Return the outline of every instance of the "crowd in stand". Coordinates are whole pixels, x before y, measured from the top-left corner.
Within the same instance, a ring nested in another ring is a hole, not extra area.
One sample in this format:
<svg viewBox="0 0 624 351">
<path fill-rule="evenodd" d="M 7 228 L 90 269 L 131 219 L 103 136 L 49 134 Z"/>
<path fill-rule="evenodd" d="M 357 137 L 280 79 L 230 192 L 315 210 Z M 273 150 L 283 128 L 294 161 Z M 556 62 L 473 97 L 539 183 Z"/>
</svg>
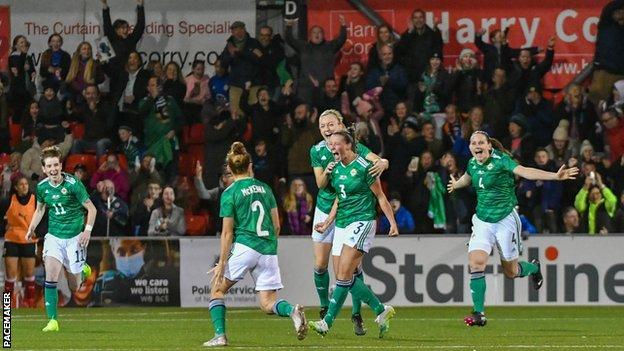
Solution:
<svg viewBox="0 0 624 351">
<path fill-rule="evenodd" d="M 115 54 L 110 60 L 95 53 L 89 41 L 80 43 L 70 55 L 59 34 L 52 34 L 38 68 L 30 57 L 28 39 L 20 34 L 13 39 L 8 69 L 0 84 L 0 152 L 7 153 L 2 162 L 2 214 L 6 211 L 20 179 L 27 178 L 31 192 L 43 176 L 39 157 L 41 149 L 56 144 L 65 156 L 65 171 L 73 174 L 92 191 L 92 200 L 99 211 L 92 235 L 175 236 L 213 234 L 219 231 L 219 195 L 233 180 L 223 163 L 232 141 L 244 141 L 252 151 L 254 176 L 272 187 L 278 200 L 285 234 L 309 235 L 317 187 L 309 159 L 309 148 L 321 139 L 316 118 L 327 108 L 341 111 L 347 124 L 353 125 L 358 141 L 391 162 L 382 178 L 402 233 L 469 233 L 476 195 L 468 188 L 447 196 L 444 186 L 451 176 L 462 176 L 469 158 L 468 140 L 473 131 L 482 130 L 501 141 L 520 164 L 553 171 L 562 165 L 580 167 L 580 179 L 560 182 L 520 180 L 516 189 L 525 233 L 579 233 L 604 234 L 624 231 L 624 0 L 611 1 L 601 12 L 591 84 L 571 84 L 559 95 L 544 91 L 543 79 L 550 71 L 556 48 L 554 36 L 545 47 L 514 48 L 505 30 L 479 30 L 474 39 L 477 51 L 465 46 L 455 63 L 446 58 L 440 29 L 426 25 L 424 10 L 414 10 L 407 31 L 397 36 L 387 24 L 377 27 L 377 41 L 371 44 L 367 62 L 353 62 L 344 76 L 335 77 L 335 63 L 348 37 L 345 20 L 341 15 L 339 35 L 328 39 L 322 27 L 312 26 L 305 40 L 293 37 L 293 21 L 286 20 L 284 39 L 267 26 L 259 28 L 257 39 L 247 32 L 244 22 L 231 23 L 231 34 L 214 66 L 214 76 L 205 74 L 207 62 L 193 61 L 191 73 L 184 77 L 177 62 L 143 62 L 136 48 L 146 27 L 143 0 L 138 0 L 136 24 L 131 32 L 127 20 L 112 21 L 106 0 L 102 0 L 104 32 Z M 379 221 L 381 231 L 388 229 L 387 218 Z M 294 56 L 286 57 L 286 45 L 293 49 Z"/>
</svg>

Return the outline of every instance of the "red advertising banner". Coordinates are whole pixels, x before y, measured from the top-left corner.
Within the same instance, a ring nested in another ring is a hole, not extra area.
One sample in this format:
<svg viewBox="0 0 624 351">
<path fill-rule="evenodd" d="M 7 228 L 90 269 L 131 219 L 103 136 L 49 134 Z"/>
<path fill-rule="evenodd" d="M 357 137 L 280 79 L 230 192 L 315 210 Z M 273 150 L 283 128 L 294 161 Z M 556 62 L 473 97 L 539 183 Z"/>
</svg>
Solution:
<svg viewBox="0 0 624 351">
<path fill-rule="evenodd" d="M 608 0 L 587 1 L 583 0 L 532 0 L 514 1 L 492 0 L 438 0 L 434 2 L 418 0 L 397 0 L 393 1 L 369 0 L 364 2 L 387 22 L 397 33 L 402 34 L 407 28 L 407 23 L 414 9 L 420 8 L 425 11 L 428 25 L 439 24 L 445 44 L 444 51 L 445 57 L 444 64 L 450 67 L 455 65 L 458 55 L 462 48 L 469 47 L 478 52 L 474 42 L 474 34 L 482 28 L 493 30 L 509 28 L 508 39 L 511 47 L 523 47 L 536 46 L 545 49 L 549 36 L 557 37 L 556 54 L 551 71 L 546 77 L 546 87 L 553 88 L 562 87 L 592 61 L 597 31 L 597 25 L 601 11 Z M 375 39 L 375 27 L 368 19 L 345 0 L 316 0 L 308 2 L 308 26 L 319 25 L 324 28 L 327 37 L 335 38 L 339 29 L 338 15 L 344 15 L 347 21 L 348 40 L 343 48 L 337 72 L 344 73 L 348 68 L 349 63 L 356 61 L 366 62 L 369 51 Z"/>
<path fill-rule="evenodd" d="M 11 41 L 11 33 L 10 10 L 10 6 L 0 6 L 0 70 L 6 71 L 8 66 L 8 57 L 10 53 Z"/>
</svg>

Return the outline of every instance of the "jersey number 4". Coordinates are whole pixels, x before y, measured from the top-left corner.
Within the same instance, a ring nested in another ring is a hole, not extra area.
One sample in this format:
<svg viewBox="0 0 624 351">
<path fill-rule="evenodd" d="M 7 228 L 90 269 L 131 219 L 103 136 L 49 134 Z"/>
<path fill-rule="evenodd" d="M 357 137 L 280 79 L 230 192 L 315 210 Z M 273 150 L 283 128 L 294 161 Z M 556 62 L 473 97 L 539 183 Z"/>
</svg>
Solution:
<svg viewBox="0 0 624 351">
<path fill-rule="evenodd" d="M 483 183 L 483 178 L 481 177 L 480 176 L 478 184 L 480 188 L 485 189 L 485 187 Z"/>
<path fill-rule="evenodd" d="M 265 214 L 265 210 L 261 202 L 259 201 L 254 201 L 251 206 L 253 212 L 259 211 L 259 214 L 258 219 L 256 223 L 256 232 L 259 237 L 265 237 L 269 236 L 269 231 L 267 230 L 262 230 L 262 225 L 264 218 Z"/>
</svg>

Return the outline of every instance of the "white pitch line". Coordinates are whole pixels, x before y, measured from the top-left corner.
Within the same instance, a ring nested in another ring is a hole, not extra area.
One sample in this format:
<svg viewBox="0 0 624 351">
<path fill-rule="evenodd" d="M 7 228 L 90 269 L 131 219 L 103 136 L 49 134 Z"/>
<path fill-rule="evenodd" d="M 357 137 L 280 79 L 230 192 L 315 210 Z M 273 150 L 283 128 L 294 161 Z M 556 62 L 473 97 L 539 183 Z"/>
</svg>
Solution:
<svg viewBox="0 0 624 351">
<path fill-rule="evenodd" d="M 624 346 L 618 345 L 433 345 L 429 346 L 425 345 L 363 345 L 359 346 L 351 345 L 341 345 L 337 346 L 329 345 L 324 346 L 318 345 L 260 346 L 229 346 L 218 349 L 256 350 L 272 350 L 279 349 L 283 350 L 300 349 L 330 349 L 334 348 L 341 349 L 360 349 L 381 350 L 385 349 L 416 350 L 433 350 L 456 349 L 543 349 L 605 349 L 624 350 Z M 48 349 L 48 351 L 83 351 L 87 350 L 94 351 L 121 351 L 125 350 L 132 351 L 136 351 L 136 348 L 130 349 L 98 349 L 90 348 L 80 349 L 76 348 L 66 349 Z M 170 350 L 181 350 L 198 349 L 190 344 L 188 348 L 159 348 L 139 349 L 147 351 Z"/>
</svg>

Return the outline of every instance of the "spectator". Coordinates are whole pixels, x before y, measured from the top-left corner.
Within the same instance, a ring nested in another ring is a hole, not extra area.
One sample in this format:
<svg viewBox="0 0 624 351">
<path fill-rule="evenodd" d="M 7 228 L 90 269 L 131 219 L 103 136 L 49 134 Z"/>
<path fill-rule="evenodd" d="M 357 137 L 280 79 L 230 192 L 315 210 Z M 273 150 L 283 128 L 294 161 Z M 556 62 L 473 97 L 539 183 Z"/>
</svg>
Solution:
<svg viewBox="0 0 624 351">
<path fill-rule="evenodd" d="M 232 35 L 228 38 L 226 46 L 219 57 L 220 61 L 224 68 L 229 68 L 229 100 L 233 110 L 239 111 L 240 101 L 246 82 L 251 82 L 250 104 L 255 103 L 256 92 L 259 86 L 259 65 L 262 54 L 259 42 L 250 36 L 246 31 L 244 22 L 239 21 L 235 21 L 230 27 Z"/>
<path fill-rule="evenodd" d="M 572 206 L 567 206 L 563 211 L 563 226 L 560 232 L 567 234 L 577 234 L 581 233 L 580 228 L 580 216 L 577 210 Z"/>
<path fill-rule="evenodd" d="M 611 220 L 615 213 L 617 203 L 617 199 L 610 189 L 604 185 L 601 174 L 593 171 L 593 174 L 585 178 L 585 184 L 577 194 L 574 203 L 575 207 L 582 216 L 581 226 L 583 230 L 591 235 L 600 234 L 606 234 L 612 232 Z"/>
<path fill-rule="evenodd" d="M 302 103 L 294 109 L 294 117 L 287 115 L 285 124 L 282 128 L 281 142 L 283 146 L 288 148 L 287 155 L 287 170 L 289 179 L 300 178 L 306 183 L 306 188 L 316 197 L 316 182 L 310 166 L 310 160 L 309 151 L 312 146 L 317 143 L 320 138 L 316 122 L 317 116 L 317 112 L 311 110 L 309 105 Z"/>
<path fill-rule="evenodd" d="M 58 143 L 53 139 L 42 139 L 36 138 L 33 142 L 32 146 L 23 154 L 20 169 L 21 173 L 28 177 L 30 181 L 29 187 L 35 189 L 37 184 L 42 178 L 44 174 L 43 171 L 40 158 L 42 150 L 48 147 L 56 145 Z M 73 142 L 73 136 L 69 133 L 66 134 L 63 142 L 57 145 L 61 149 L 62 159 L 64 159 L 68 154 Z M 41 139 L 41 144 L 37 141 Z"/>
<path fill-rule="evenodd" d="M 532 48 L 514 49 L 510 48 L 507 41 L 508 27 L 503 31 L 496 29 L 490 32 L 489 37 L 490 44 L 483 41 L 483 37 L 487 33 L 487 29 L 480 29 L 479 32 L 475 33 L 475 44 L 483 56 L 484 75 L 488 80 L 493 77 L 494 71 L 497 67 L 501 67 L 504 71 L 510 71 L 512 68 L 512 57 L 517 57 L 521 50 L 528 50 L 531 55 L 536 55 L 538 52 L 537 48 Z"/>
<path fill-rule="evenodd" d="M 389 117 L 389 121 L 387 126 L 385 130 L 387 137 L 392 137 L 396 134 L 400 132 L 403 124 L 406 119 L 409 115 L 408 104 L 404 101 L 398 101 L 393 110 L 394 114 Z M 387 119 L 382 119 L 382 123 Z"/>
<path fill-rule="evenodd" d="M 388 45 L 394 48 L 397 42 L 394 34 L 389 26 L 385 24 L 376 27 L 376 40 L 370 48 L 369 51 L 367 63 L 367 71 L 374 67 L 378 66 L 380 62 L 379 57 L 380 57 L 379 52 L 382 47 Z M 359 97 L 361 94 L 358 94 Z"/>
<path fill-rule="evenodd" d="M 534 87 L 540 92 L 542 88 L 542 78 L 550 71 L 554 57 L 554 48 L 556 39 L 553 35 L 548 41 L 546 53 L 544 58 L 540 63 L 535 62 L 531 48 L 524 48 L 520 50 L 519 54 L 510 74 L 510 84 L 516 88 L 517 97 L 521 99 L 523 93 L 525 93 L 530 86 Z"/>
<path fill-rule="evenodd" d="M 501 142 L 504 147 L 511 152 L 514 158 L 520 160 L 520 164 L 525 165 L 531 164 L 534 160 L 536 148 L 535 141 L 531 133 L 527 131 L 527 119 L 521 114 L 514 114 L 511 118 L 508 124 L 508 136 L 501 139 Z"/>
<path fill-rule="evenodd" d="M 532 215 L 533 221 L 538 231 L 542 233 L 546 232 L 553 233 L 557 233 L 557 214 L 561 207 L 562 192 L 563 188 L 561 182 L 555 181 L 535 181 L 535 192 L 534 196 L 539 200 L 539 204 L 535 208 Z M 554 161 L 549 159 L 548 154 L 545 150 L 540 148 L 535 153 L 535 162 L 536 168 L 549 172 L 557 172 L 558 167 L 555 165 Z"/>
<path fill-rule="evenodd" d="M 44 93 L 39 100 L 40 114 L 40 119 L 43 125 L 41 133 L 45 134 L 47 139 L 48 136 L 60 142 L 63 137 L 63 129 L 61 126 L 62 121 L 66 121 L 65 109 L 62 103 L 57 97 L 58 87 L 59 89 L 58 83 L 51 81 L 45 81 L 43 85 Z"/>
<path fill-rule="evenodd" d="M 486 117 L 486 121 L 493 129 L 494 136 L 500 140 L 508 136 L 508 125 L 509 119 L 514 109 L 515 99 L 515 92 L 514 87 L 508 84 L 506 72 L 502 67 L 496 67 L 493 71 L 492 75 L 486 77 L 491 77 L 492 83 L 482 97 L 484 113 Z"/>
<path fill-rule="evenodd" d="M 384 144 L 382 138 L 382 131 L 379 122 L 384 116 L 384 112 L 378 97 L 374 97 L 369 101 L 362 99 L 358 99 L 356 104 L 357 122 L 364 122 L 368 131 L 368 141 L 372 151 L 378 155 L 385 154 Z"/>
<path fill-rule="evenodd" d="M 104 180 L 97 183 L 97 193 L 91 197 L 93 203 L 97 209 L 97 213 L 93 228 L 93 236 L 128 236 L 128 228 L 127 228 L 129 216 L 128 204 L 119 197 L 115 196 L 115 186 L 111 180 Z"/>
<path fill-rule="evenodd" d="M 246 121 L 237 114 L 225 109 L 210 118 L 205 126 L 205 138 L 206 142 L 204 148 L 205 152 L 204 167 L 204 180 L 206 187 L 212 188 L 218 185 L 220 171 L 232 143 L 239 137 L 246 126 Z"/>
<path fill-rule="evenodd" d="M 195 60 L 192 64 L 192 72 L 185 77 L 186 93 L 184 97 L 185 107 L 185 117 L 188 124 L 197 123 L 200 119 L 200 113 L 204 103 L 210 99 L 209 80 L 208 75 L 205 75 L 205 63 L 201 60 Z"/>
<path fill-rule="evenodd" d="M 114 184 L 115 193 L 126 203 L 129 201 L 129 195 L 130 191 L 129 182 L 129 177 L 128 172 L 120 167 L 118 158 L 116 154 L 109 154 L 106 158 L 106 162 L 102 163 L 95 174 L 91 178 L 90 184 L 91 188 L 95 188 L 100 181 L 109 180 Z"/>
<path fill-rule="evenodd" d="M 549 159 L 553 160 L 558 167 L 564 164 L 567 164 L 571 157 L 577 156 L 577 152 L 570 141 L 568 135 L 568 130 L 569 122 L 566 120 L 560 120 L 558 126 L 553 133 L 553 137 L 552 141 L 545 149 L 549 155 Z"/>
<path fill-rule="evenodd" d="M 248 83 L 243 93 L 240 106 L 251 124 L 252 134 L 252 140 L 254 143 L 259 140 L 263 140 L 268 141 L 269 147 L 273 152 L 278 141 L 279 127 L 283 112 L 281 107 L 271 100 L 270 93 L 267 88 L 262 87 L 257 90 L 257 103 L 248 105 L 249 85 Z"/>
<path fill-rule="evenodd" d="M 213 77 L 209 79 L 210 95 L 212 98 L 214 103 L 221 105 L 229 101 L 229 94 L 230 84 L 229 75 L 227 70 L 222 64 L 221 60 L 217 59 L 214 64 L 214 73 Z"/>
<path fill-rule="evenodd" d="M 206 188 L 202 177 L 203 173 L 201 164 L 197 161 L 194 180 L 195 189 L 196 188 L 200 199 L 210 201 L 210 213 L 220 214 L 220 199 L 222 192 L 232 184 L 234 180 L 233 176 L 227 165 L 223 165 L 221 169 L 221 173 L 219 177 L 219 182 L 217 186 L 211 189 Z M 215 229 L 217 232 L 221 232 L 222 226 L 222 218 L 216 215 L 215 222 Z"/>
<path fill-rule="evenodd" d="M 85 41 L 79 44 L 71 59 L 71 64 L 67 75 L 65 81 L 67 83 L 69 93 L 73 95 L 72 101 L 76 101 L 80 102 L 81 100 L 77 99 L 86 88 L 89 85 L 98 85 L 104 82 L 105 77 L 98 61 L 94 60 L 91 43 Z"/>
<path fill-rule="evenodd" d="M 164 68 L 162 62 L 159 60 L 150 60 L 147 64 L 146 68 L 150 75 L 158 77 L 163 80 L 165 79 Z"/>
<path fill-rule="evenodd" d="M 255 143 L 254 152 L 252 155 L 252 164 L 254 177 L 270 186 L 271 188 L 275 189 L 275 181 L 277 177 L 280 177 L 280 174 L 275 153 L 276 153 L 275 147 L 272 149 L 268 147 L 264 139 L 257 139 Z"/>
<path fill-rule="evenodd" d="M 130 213 L 132 221 L 132 233 L 136 236 L 147 236 L 148 229 L 152 211 L 156 208 L 162 206 L 162 202 L 161 197 L 162 189 L 159 182 L 155 180 L 150 180 L 146 185 L 146 190 L 140 193 L 139 202 L 133 205 Z"/>
<path fill-rule="evenodd" d="M 292 28 L 294 20 L 286 20 L 286 28 L 285 37 L 286 43 L 292 47 L 298 53 L 300 64 L 296 89 L 297 97 L 303 101 L 311 101 L 313 91 L 313 87 L 310 77 L 319 80 L 323 80 L 334 76 L 334 68 L 335 56 L 340 50 L 344 44 L 347 38 L 346 21 L 343 15 L 339 15 L 340 30 L 338 36 L 332 40 L 326 42 L 323 28 L 316 25 L 311 28 L 308 35 L 309 41 L 307 42 L 293 37 Z"/>
<path fill-rule="evenodd" d="M 28 148 L 32 145 L 35 137 L 41 134 L 40 131 L 42 130 L 43 126 L 41 119 L 39 116 L 40 112 L 39 104 L 36 100 L 31 100 L 28 104 L 21 118 L 22 136 L 22 141 L 24 144 L 17 147 L 17 149 Z"/>
<path fill-rule="evenodd" d="M 428 65 L 429 58 L 435 53 L 443 53 L 443 43 L 440 31 L 436 25 L 432 28 L 426 25 L 425 18 L 426 15 L 423 9 L 417 9 L 412 12 L 411 21 L 408 21 L 408 27 L 407 31 L 403 33 L 400 40 L 397 45 L 397 53 L 400 61 L 407 71 L 409 82 L 415 83 L 418 81 Z"/>
<path fill-rule="evenodd" d="M 357 122 L 354 127 L 355 127 L 354 135 L 356 140 L 361 144 L 367 147 L 372 152 L 376 154 L 381 154 L 381 142 L 379 137 L 372 132 L 369 126 L 366 122 Z"/>
<path fill-rule="evenodd" d="M 139 103 L 147 94 L 147 86 L 150 76 L 148 71 L 142 68 L 142 61 L 139 53 L 135 51 L 130 52 L 125 64 L 125 69 L 118 71 L 116 75 L 111 76 L 110 85 L 110 93 L 113 102 L 117 105 L 120 116 L 121 123 L 131 126 L 140 136 L 143 131 L 143 116 L 139 116 Z"/>
<path fill-rule="evenodd" d="M 283 205 L 287 220 L 289 230 L 291 235 L 310 235 L 312 228 L 312 214 L 314 209 L 313 204 L 313 199 L 310 193 L 306 190 L 306 185 L 302 179 L 298 178 L 294 178 L 291 182 L 289 191 L 283 199 Z"/>
<path fill-rule="evenodd" d="M 131 208 L 135 208 L 137 204 L 141 202 L 143 198 L 148 191 L 148 183 L 154 183 L 161 184 L 162 182 L 160 174 L 155 169 L 155 159 L 151 154 L 146 154 L 142 158 L 138 169 L 131 169 L 129 174 L 130 186 L 132 190 Z"/>
<path fill-rule="evenodd" d="M 62 50 L 63 40 L 60 34 L 56 33 L 50 35 L 47 42 L 49 47 L 41 54 L 39 73 L 43 80 L 53 80 L 59 83 L 65 80 L 70 68 L 71 61 L 71 57 L 68 52 Z"/>
<path fill-rule="evenodd" d="M 473 190 L 469 188 L 459 189 L 460 193 L 455 193 L 455 191 L 448 196 L 444 196 L 446 215 L 446 233 L 469 233 L 471 229 L 471 219 L 475 202 Z M 448 184 L 451 175 L 458 179 L 463 175 L 463 171 L 459 167 L 457 157 L 451 152 L 446 152 L 440 160 L 439 176 L 443 184 Z"/>
<path fill-rule="evenodd" d="M 125 156 L 129 166 L 129 168 L 134 168 L 139 166 L 140 162 L 138 144 L 138 140 L 133 134 L 132 128 L 128 126 L 122 125 L 118 129 L 118 136 L 121 143 L 119 150 Z"/>
<path fill-rule="evenodd" d="M 334 77 L 330 77 L 324 80 L 322 90 L 318 80 L 311 76 L 310 79 L 312 81 L 314 88 L 313 87 L 312 102 L 313 108 L 315 108 L 319 111 L 324 111 L 329 109 L 333 109 L 339 111 L 342 107 L 342 103 L 338 85 Z"/>
<path fill-rule="evenodd" d="M 11 147 L 10 143 L 11 139 L 11 135 L 9 129 L 9 103 L 7 100 L 7 93 L 6 89 L 8 82 L 5 78 L 4 74 L 0 73 L 0 153 L 6 153 L 11 151 Z M 13 118 L 15 124 L 20 122 L 17 116 L 16 118 Z"/>
<path fill-rule="evenodd" d="M 73 174 L 76 179 L 82 182 L 83 186 L 88 187 L 89 181 L 89 176 L 88 171 L 85 165 L 81 163 L 79 163 L 74 167 Z"/>
<path fill-rule="evenodd" d="M 350 67 L 346 75 L 342 76 L 340 81 L 341 101 L 341 111 L 344 116 L 351 116 L 353 113 L 353 104 L 355 99 L 362 96 L 366 91 L 366 82 L 364 78 L 364 66 L 359 62 L 350 63 Z"/>
<path fill-rule="evenodd" d="M 108 39 L 114 51 L 116 56 L 109 62 L 109 66 L 113 68 L 120 67 L 125 63 L 132 52 L 136 51 L 138 42 L 140 41 L 145 30 L 145 19 L 144 0 L 137 0 L 137 21 L 130 33 L 129 23 L 125 20 L 121 19 L 117 19 L 111 24 L 110 9 L 106 0 L 101 0 L 103 7 L 103 18 L 104 34 Z"/>
<path fill-rule="evenodd" d="M 267 87 L 272 97 L 276 97 L 279 91 L 281 85 L 281 81 L 291 79 L 290 75 L 285 68 L 285 61 L 286 57 L 284 51 L 282 38 L 278 35 L 274 36 L 272 27 L 268 26 L 262 26 L 259 31 L 258 42 L 261 44 L 259 48 L 262 54 L 259 59 L 260 66 L 259 79 L 259 84 L 263 85 Z"/>
<path fill-rule="evenodd" d="M 606 139 L 609 146 L 610 162 L 617 162 L 624 154 L 624 118 L 619 115 L 618 111 L 613 108 L 602 113 L 601 118 L 602 125 L 604 126 Z"/>
<path fill-rule="evenodd" d="M 620 202 L 618 208 L 618 209 L 615 214 L 612 221 L 613 225 L 613 232 L 616 233 L 624 233 L 624 190 L 620 195 Z"/>
<path fill-rule="evenodd" d="M 186 225 L 183 209 L 174 204 L 175 198 L 174 188 L 167 186 L 163 189 L 162 196 L 162 206 L 153 210 L 149 222 L 148 236 L 182 236 L 186 234 Z"/>
<path fill-rule="evenodd" d="M 2 182 L 2 192 L 0 198 L 4 199 L 8 198 L 15 184 L 13 184 L 14 180 L 20 177 L 24 176 L 20 171 L 21 162 L 22 158 L 22 154 L 18 152 L 12 152 L 9 157 L 10 157 L 8 165 L 4 166 L 0 175 L 0 179 Z"/>
<path fill-rule="evenodd" d="M 449 145 L 455 150 L 455 145 L 457 141 L 462 139 L 462 125 L 460 117 L 458 114 L 457 107 L 453 104 L 448 104 L 445 109 L 445 122 L 442 127 L 443 141 Z M 460 156 L 456 151 L 455 153 Z"/>
<path fill-rule="evenodd" d="M 569 137 L 572 142 L 577 145 L 584 140 L 589 140 L 595 146 L 602 150 L 602 141 L 603 137 L 599 131 L 600 130 L 595 105 L 584 96 L 581 86 L 574 84 L 568 87 L 564 99 L 556 108 L 555 113 L 557 120 L 561 120 L 566 119 L 569 123 Z"/>
<path fill-rule="evenodd" d="M 446 150 L 445 146 L 441 140 L 435 137 L 435 127 L 432 121 L 425 121 L 421 126 L 421 135 L 420 137 L 426 146 L 426 149 L 431 152 L 435 160 L 439 159 Z"/>
<path fill-rule="evenodd" d="M 20 116 L 24 111 L 29 101 L 32 100 L 36 92 L 35 83 L 36 73 L 32 57 L 28 55 L 30 44 L 24 35 L 19 35 L 13 38 L 11 53 L 8 60 L 9 74 L 9 79 L 8 100 L 12 109 L 12 116 Z"/>
<path fill-rule="evenodd" d="M 179 143 L 176 133 L 181 129 L 181 112 L 175 101 L 172 97 L 162 95 L 161 83 L 157 77 L 151 77 L 148 82 L 148 88 L 149 95 L 142 100 L 139 105 L 140 111 L 143 115 L 146 115 L 145 124 L 145 144 L 148 153 L 155 157 L 157 166 L 163 169 L 165 176 L 165 183 L 169 183 L 173 181 L 177 175 L 178 171 L 178 165 Z"/>
<path fill-rule="evenodd" d="M 519 113 L 523 115 L 527 118 L 527 132 L 531 133 L 535 139 L 537 146 L 544 147 L 549 144 L 553 132 L 556 125 L 556 121 L 553 115 L 552 106 L 550 102 L 542 97 L 541 86 L 533 83 L 527 87 L 525 94 L 525 99 L 518 100 L 514 113 Z"/>
<path fill-rule="evenodd" d="M 401 128 L 401 133 L 397 133 L 388 140 L 388 157 L 390 161 L 390 168 L 388 172 L 388 179 L 394 180 L 389 184 L 391 190 L 395 190 L 403 194 L 408 194 L 411 187 L 411 181 L 407 178 L 408 164 L 418 164 L 420 154 L 427 148 L 422 138 L 418 138 L 418 122 L 415 117 L 411 116 L 406 118 Z"/>
<path fill-rule="evenodd" d="M 368 74 L 366 83 L 367 89 L 371 89 L 382 86 L 381 101 L 384 110 L 391 111 L 399 101 L 406 99 L 406 91 L 408 84 L 406 72 L 404 68 L 395 60 L 393 47 L 389 46 L 385 46 L 380 49 L 380 65 L 372 67 Z"/>
<path fill-rule="evenodd" d="M 595 68 L 592 78 L 592 82 L 589 91 L 589 97 L 592 102 L 596 103 L 608 97 L 611 88 L 616 81 L 624 79 L 624 62 L 622 59 L 624 56 L 624 43 L 622 39 L 624 36 L 624 1 L 620 0 L 615 0 L 608 3 L 603 9 L 598 23 L 597 38 L 595 48 L 594 64 Z"/>
<path fill-rule="evenodd" d="M 175 61 L 171 61 L 165 66 L 164 70 L 165 72 L 163 86 L 163 94 L 168 95 L 174 98 L 178 106 L 182 106 L 186 93 L 186 84 L 184 76 L 183 76 L 179 65 Z"/>
<path fill-rule="evenodd" d="M 478 106 L 475 106 L 470 109 L 468 115 L 468 119 L 464 123 L 462 127 L 463 133 L 463 139 L 467 141 L 475 131 L 484 131 L 489 134 L 493 133 L 489 125 L 484 123 L 484 115 L 482 107 Z"/>
<path fill-rule="evenodd" d="M 415 227 L 414 220 L 411 213 L 401 204 L 401 197 L 399 193 L 394 190 L 390 195 L 390 202 L 397 224 L 400 233 L 414 233 Z M 385 215 L 382 215 L 379 221 L 379 232 L 385 234 L 389 233 L 390 225 L 388 219 Z"/>
<path fill-rule="evenodd" d="M 418 89 L 416 92 L 414 104 L 414 111 L 419 112 L 423 112 L 427 119 L 431 119 L 433 113 L 441 112 L 446 106 L 450 100 L 451 77 L 442 65 L 442 55 L 439 53 L 433 53 L 429 60 L 429 64 L 423 73 L 418 83 Z"/>
<path fill-rule="evenodd" d="M 100 99 L 100 94 L 98 86 L 94 84 L 89 84 L 82 93 L 85 101 L 78 114 L 80 120 L 84 122 L 85 128 L 85 136 L 80 140 L 76 140 L 72 148 L 72 153 L 83 153 L 87 150 L 96 150 L 96 154 L 98 158 L 106 153 L 110 147 L 115 123 L 115 110 L 110 104 Z M 128 159 L 129 162 L 133 161 Z"/>
<path fill-rule="evenodd" d="M 415 233 L 421 234 L 434 233 L 434 223 L 428 214 L 429 203 L 431 199 L 430 181 L 428 173 L 437 171 L 434 162 L 433 154 L 430 151 L 426 150 L 420 154 L 417 162 L 410 162 L 407 171 L 407 176 L 411 183 L 409 192 L 407 192 L 408 196 L 408 207 L 414 218 L 417 218 Z"/>
<path fill-rule="evenodd" d="M 479 67 L 475 52 L 471 49 L 465 47 L 461 52 L 453 72 L 451 87 L 457 101 L 456 103 L 458 108 L 461 112 L 466 112 L 478 104 L 479 100 L 479 95 L 482 88 L 482 72 Z"/>
</svg>

